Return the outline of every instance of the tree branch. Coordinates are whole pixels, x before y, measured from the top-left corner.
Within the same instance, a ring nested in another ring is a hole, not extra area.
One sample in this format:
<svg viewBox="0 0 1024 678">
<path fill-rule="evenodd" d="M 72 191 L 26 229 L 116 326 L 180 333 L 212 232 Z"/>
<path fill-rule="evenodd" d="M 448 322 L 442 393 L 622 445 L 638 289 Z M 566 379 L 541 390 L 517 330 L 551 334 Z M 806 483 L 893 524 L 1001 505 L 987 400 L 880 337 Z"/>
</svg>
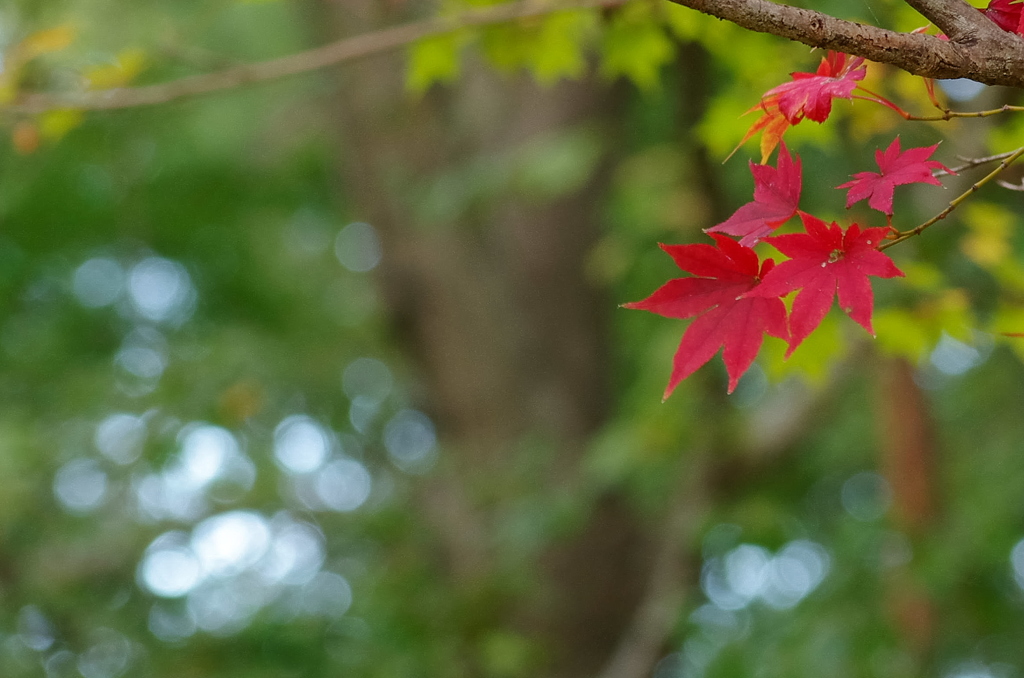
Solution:
<svg viewBox="0 0 1024 678">
<path fill-rule="evenodd" d="M 193 76 L 154 85 L 65 94 L 26 94 L 11 104 L 0 107 L 0 112 L 20 114 L 37 114 L 53 110 L 72 109 L 82 111 L 112 110 L 156 105 L 313 71 L 348 61 L 396 49 L 423 39 L 446 34 L 462 28 L 476 27 L 550 14 L 561 11 L 594 8 L 609 8 L 626 4 L 629 0 L 522 0 L 515 2 L 391 27 L 339 40 L 317 48 L 272 60 L 236 66 L 215 72 Z"/>
<path fill-rule="evenodd" d="M 986 84 L 1024 87 L 1024 40 L 1001 29 L 962 0 L 905 0 L 909 4 L 949 34 L 949 41 L 923 34 L 897 32 L 767 0 L 667 0 L 733 23 L 750 30 L 768 33 L 815 47 L 831 49 L 892 65 L 916 75 L 933 78 L 969 78 Z M 459 29 L 483 26 L 575 9 L 614 8 L 632 0 L 521 0 L 468 12 L 396 26 L 336 41 L 321 47 L 272 60 L 243 65 L 153 85 L 66 94 L 27 94 L 0 109 L 1 113 L 34 114 L 63 109 L 86 111 L 111 110 L 156 105 L 313 71 L 355 59 L 396 49 L 426 38 L 442 35 Z"/>
<path fill-rule="evenodd" d="M 986 84 L 1024 87 L 1024 40 L 999 28 L 961 0 L 906 0 L 909 4 L 943 22 L 959 39 L 944 40 L 924 34 L 898 32 L 844 20 L 819 12 L 776 3 L 769 0 L 668 0 L 675 3 L 735 23 L 743 28 L 787 38 L 814 47 L 831 49 L 863 57 L 876 62 L 890 64 L 916 75 L 934 78 L 969 78 Z M 980 21 L 969 12 L 978 14 Z"/>
<path fill-rule="evenodd" d="M 1001 31 L 994 23 L 990 21 L 975 8 L 967 4 L 962 0 L 904 0 L 906 4 L 912 7 L 937 26 L 954 42 L 965 43 L 972 43 L 981 38 L 990 37 L 993 29 Z"/>
</svg>

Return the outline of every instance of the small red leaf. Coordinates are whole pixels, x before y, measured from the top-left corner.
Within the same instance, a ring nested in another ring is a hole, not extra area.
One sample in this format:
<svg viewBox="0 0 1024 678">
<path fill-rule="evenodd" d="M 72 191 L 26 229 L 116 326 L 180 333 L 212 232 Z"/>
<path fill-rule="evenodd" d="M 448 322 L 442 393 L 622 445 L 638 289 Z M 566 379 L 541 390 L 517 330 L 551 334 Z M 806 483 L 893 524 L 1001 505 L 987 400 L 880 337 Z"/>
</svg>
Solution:
<svg viewBox="0 0 1024 678">
<path fill-rule="evenodd" d="M 783 144 L 779 154 L 776 168 L 750 163 L 750 168 L 755 180 L 754 200 L 739 208 L 728 220 L 705 230 L 709 233 L 719 232 L 741 237 L 740 246 L 751 247 L 796 214 L 802 185 L 800 157 L 793 158 Z"/>
<path fill-rule="evenodd" d="M 759 105 L 746 112 L 762 110 L 763 114 L 747 132 L 740 144 L 744 143 L 757 132 L 763 131 L 761 142 L 762 164 L 766 162 L 788 128 L 806 118 L 822 123 L 830 114 L 833 98 L 852 99 L 852 93 L 858 82 L 865 77 L 866 69 L 863 57 L 854 57 L 830 50 L 823 59 L 815 73 L 791 72 L 792 81 L 775 87 L 764 94 Z"/>
<path fill-rule="evenodd" d="M 798 123 L 805 117 L 820 123 L 830 115 L 833 98 L 851 99 L 858 82 L 865 77 L 866 69 L 863 57 L 851 57 L 842 53 L 830 51 L 814 74 L 799 72 L 791 73 L 793 81 L 783 84 L 768 91 L 764 96 L 765 100 L 776 99 L 781 112 L 793 126 Z"/>
<path fill-rule="evenodd" d="M 927 159 L 936 151 L 937 145 L 909 149 L 902 153 L 898 135 L 885 151 L 876 150 L 875 157 L 881 173 L 861 172 L 853 175 L 853 180 L 836 187 L 840 189 L 849 188 L 846 207 L 850 208 L 855 203 L 866 198 L 870 207 L 891 216 L 893 212 L 893 195 L 895 186 L 916 183 L 942 185 L 932 174 L 932 169 L 941 169 L 953 173 L 940 162 Z"/>
<path fill-rule="evenodd" d="M 758 297 L 777 298 L 795 290 L 800 290 L 795 298 L 790 318 L 791 341 L 787 356 L 818 326 L 832 305 L 834 298 L 838 295 L 840 306 L 850 317 L 872 334 L 873 295 L 868 276 L 890 278 L 904 275 L 887 256 L 876 249 L 885 236 L 886 228 L 869 228 L 862 231 L 857 224 L 852 224 L 844 233 L 836 223 L 827 226 L 822 220 L 801 212 L 801 218 L 808 232 L 770 237 L 765 240 L 792 259 L 781 263 L 765 274 L 760 285 L 745 294 L 747 298 Z"/>
<path fill-rule="evenodd" d="M 769 259 L 760 264 L 754 251 L 724 236 L 714 234 L 717 248 L 707 245 L 661 245 L 681 269 L 699 276 L 670 280 L 645 300 L 624 304 L 626 308 L 647 310 L 667 317 L 682 318 L 696 317 L 685 331 L 674 358 L 672 373 L 664 395 L 666 400 L 680 382 L 706 363 L 724 346 L 723 358 L 729 377 L 729 394 L 734 390 L 740 378 L 752 364 L 761 346 L 764 332 L 787 341 L 789 337 L 785 306 L 779 298 L 745 297 L 744 294 L 756 286 L 761 278 L 773 271 L 773 261 Z"/>
</svg>

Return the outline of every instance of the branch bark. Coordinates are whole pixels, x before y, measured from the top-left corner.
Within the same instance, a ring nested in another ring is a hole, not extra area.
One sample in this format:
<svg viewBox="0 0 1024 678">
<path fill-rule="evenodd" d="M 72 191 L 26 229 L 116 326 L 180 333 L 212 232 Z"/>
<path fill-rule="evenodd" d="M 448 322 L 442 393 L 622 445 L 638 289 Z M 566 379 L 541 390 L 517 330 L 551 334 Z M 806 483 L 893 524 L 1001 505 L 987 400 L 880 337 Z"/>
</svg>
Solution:
<svg viewBox="0 0 1024 678">
<path fill-rule="evenodd" d="M 905 0 L 906 4 L 912 7 L 937 26 L 954 42 L 970 42 L 973 35 L 985 36 L 994 25 L 978 11 L 961 0 Z"/>
<path fill-rule="evenodd" d="M 916 75 L 933 78 L 969 78 L 986 84 L 1024 87 L 1024 39 L 1004 31 L 961 0 L 906 0 L 909 4 L 952 34 L 948 41 L 924 34 L 898 32 L 841 19 L 816 11 L 803 9 L 766 0 L 668 0 L 675 3 L 734 23 L 746 29 L 775 35 L 816 47 L 836 50 L 895 66 Z"/>
</svg>

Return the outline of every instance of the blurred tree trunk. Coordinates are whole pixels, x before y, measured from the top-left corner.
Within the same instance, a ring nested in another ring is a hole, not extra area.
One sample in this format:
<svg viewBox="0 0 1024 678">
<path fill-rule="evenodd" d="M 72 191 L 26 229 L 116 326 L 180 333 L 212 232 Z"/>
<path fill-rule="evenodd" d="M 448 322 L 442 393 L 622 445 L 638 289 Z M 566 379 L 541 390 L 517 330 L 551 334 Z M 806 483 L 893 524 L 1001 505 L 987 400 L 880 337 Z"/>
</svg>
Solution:
<svg viewBox="0 0 1024 678">
<path fill-rule="evenodd" d="M 519 190 L 507 174 L 518 148 L 585 123 L 601 126 L 614 106 L 609 89 L 585 82 L 541 88 L 525 77 L 503 76 L 470 64 L 456 86 L 436 88 L 420 99 L 403 91 L 403 55 L 389 55 L 346 66 L 333 110 L 339 130 L 343 187 L 360 216 L 380 231 L 385 255 L 379 273 L 390 315 L 423 380 L 422 403 L 436 419 L 444 446 L 444 461 L 424 499 L 428 513 L 443 540 L 453 585 L 469 588 L 496 574 L 495 523 L 502 516 L 502 484 L 521 483 L 527 444 L 547 445 L 535 492 L 572 492 L 587 439 L 604 421 L 608 407 L 605 313 L 615 306 L 588 283 L 584 274 L 588 252 L 598 236 L 600 196 L 607 177 L 601 162 L 581 189 L 542 199 Z M 641 595 L 650 552 L 637 522 L 620 498 L 601 498 L 584 524 L 562 544 L 550 545 L 536 558 L 536 599 L 511 603 L 493 623 L 516 619 L 516 629 L 542 643 L 550 674 L 569 677 L 593 675 L 606 659 Z M 415 8 L 393 0 L 318 0 L 332 35 L 354 34 L 402 20 Z M 432 200 L 448 201 L 440 219 L 423 217 Z"/>
<path fill-rule="evenodd" d="M 935 526 L 939 503 L 936 466 L 937 458 L 934 427 L 929 414 L 927 401 L 914 378 L 914 366 L 904 358 L 879 359 L 878 374 L 878 416 L 881 469 L 893 492 L 892 521 L 899 532 L 907 535 L 916 542 Z M 909 567 L 900 567 L 890 574 L 890 606 L 895 625 L 921 665 L 926 665 L 933 650 L 937 618 L 935 604 Z"/>
</svg>

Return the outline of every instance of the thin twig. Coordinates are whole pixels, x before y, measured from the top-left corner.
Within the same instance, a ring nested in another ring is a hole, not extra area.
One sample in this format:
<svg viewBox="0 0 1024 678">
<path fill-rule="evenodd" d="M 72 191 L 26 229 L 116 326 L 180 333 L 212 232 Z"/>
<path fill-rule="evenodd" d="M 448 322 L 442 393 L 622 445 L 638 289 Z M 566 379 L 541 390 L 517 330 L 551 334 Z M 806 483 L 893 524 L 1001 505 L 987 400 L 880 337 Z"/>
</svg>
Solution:
<svg viewBox="0 0 1024 678">
<path fill-rule="evenodd" d="M 70 109 L 82 111 L 111 110 L 163 104 L 173 101 L 309 72 L 355 59 L 395 49 L 423 39 L 442 35 L 466 28 L 476 27 L 551 14 L 559 11 L 618 7 L 631 0 L 522 0 L 514 2 L 392 27 L 339 40 L 320 47 L 275 59 L 232 67 L 216 72 L 187 77 L 154 85 L 67 94 L 27 94 L 9 105 L 0 107 L 0 111 L 19 114 L 37 114 L 49 111 Z"/>
<path fill-rule="evenodd" d="M 960 160 L 964 161 L 964 164 L 945 170 L 937 170 L 933 172 L 933 176 L 947 176 L 985 164 L 1005 159 L 1013 155 L 1017 151 L 1011 151 L 980 158 L 969 158 L 957 156 Z"/>
<path fill-rule="evenodd" d="M 1003 180 L 999 180 L 995 183 L 998 185 L 1009 190 L 1019 192 L 1024 192 L 1024 180 L 1021 182 L 1016 184 L 1012 184 Z"/>
<path fill-rule="evenodd" d="M 1024 154 L 1024 147 L 1020 147 L 1011 153 L 991 172 L 973 185 L 965 192 L 950 202 L 948 206 L 937 215 L 911 230 L 899 233 L 894 239 L 885 242 L 878 247 L 880 251 L 918 235 L 930 226 L 943 219 L 965 200 L 987 183 L 994 179 L 1010 165 Z"/>
<path fill-rule="evenodd" d="M 942 113 L 938 115 L 926 116 L 919 116 L 906 111 L 884 97 L 862 86 L 858 85 L 854 90 L 866 93 L 867 97 L 854 95 L 853 98 L 871 101 L 881 104 L 893 110 L 907 121 L 941 122 L 961 118 L 983 118 L 1007 112 L 1019 112 L 1024 111 L 1024 106 L 1004 105 L 998 108 L 981 111 L 954 111 L 941 105 L 938 101 L 933 98 L 933 104 Z M 926 79 L 927 83 L 932 79 Z"/>
<path fill-rule="evenodd" d="M 949 109 L 942 109 L 941 115 L 927 116 L 917 116 L 909 114 L 904 116 L 907 121 L 947 121 L 959 118 L 983 118 L 1007 112 L 1019 112 L 1024 111 L 1024 106 L 1004 105 L 998 108 L 981 111 L 971 111 L 967 112 L 953 111 Z"/>
</svg>

